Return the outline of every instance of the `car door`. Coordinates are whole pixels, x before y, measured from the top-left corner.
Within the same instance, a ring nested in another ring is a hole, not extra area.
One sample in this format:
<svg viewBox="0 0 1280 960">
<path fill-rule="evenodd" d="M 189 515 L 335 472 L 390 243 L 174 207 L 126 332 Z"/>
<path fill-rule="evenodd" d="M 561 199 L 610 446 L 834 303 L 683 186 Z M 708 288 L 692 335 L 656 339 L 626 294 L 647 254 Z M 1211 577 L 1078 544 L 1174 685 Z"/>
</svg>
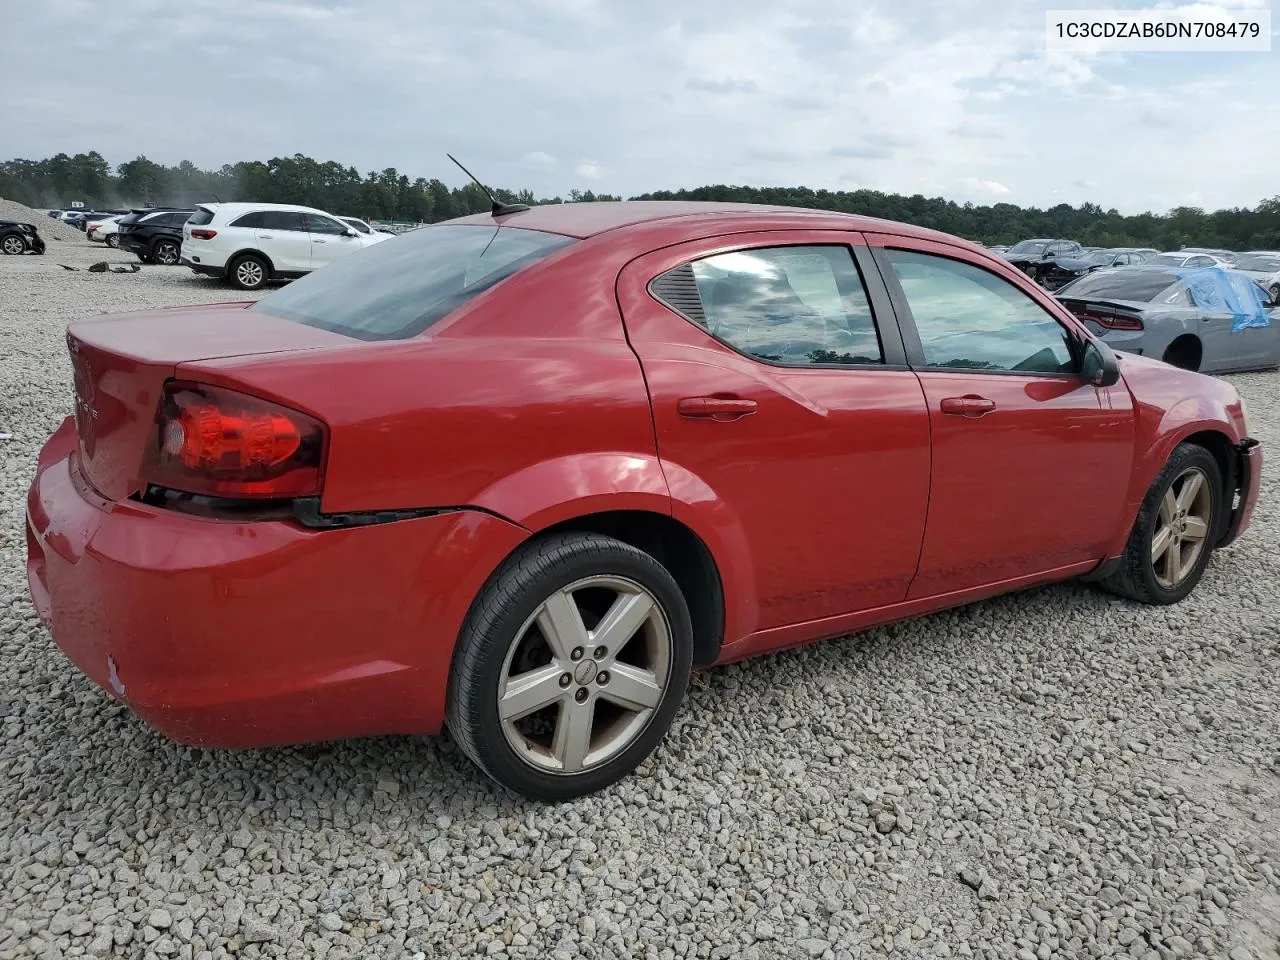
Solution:
<svg viewBox="0 0 1280 960">
<path fill-rule="evenodd" d="M 256 230 L 257 245 L 271 261 L 277 271 L 288 273 L 303 273 L 309 271 L 312 265 L 312 249 L 311 238 L 305 227 L 300 212 L 285 210 L 262 210 L 262 226 Z"/>
<path fill-rule="evenodd" d="M 1274 311 L 1267 306 L 1269 295 L 1257 282 L 1243 272 L 1233 271 L 1225 274 L 1232 297 L 1231 331 L 1230 336 L 1234 346 L 1230 368 L 1248 370 L 1276 366 L 1280 361 L 1280 329 L 1275 325 Z"/>
<path fill-rule="evenodd" d="M 333 218 L 318 214 L 308 213 L 303 215 L 311 240 L 312 247 L 311 260 L 313 269 L 334 261 L 360 248 L 359 240 L 349 234 L 351 228 Z"/>
<path fill-rule="evenodd" d="M 1099 390 L 1082 380 L 1075 368 L 1080 332 L 1029 291 L 986 266 L 967 251 L 945 244 L 881 235 L 868 235 L 897 311 L 907 356 L 919 377 L 927 401 L 932 432 L 932 471 L 927 525 L 918 570 L 908 594 L 913 600 L 1067 570 L 1102 559 L 1118 528 L 1130 478 L 1134 425 L 1131 398 L 1123 383 Z"/>
<path fill-rule="evenodd" d="M 900 338 L 885 297 L 873 311 L 861 272 L 872 264 L 863 247 L 861 267 L 854 256 L 857 234 L 815 231 L 748 234 L 675 245 L 633 260 L 619 276 L 618 293 L 629 341 L 640 359 L 651 396 L 659 457 L 675 494 L 674 515 L 696 527 L 710 523 L 736 544 L 742 605 L 730 616 L 744 634 L 836 616 L 903 600 L 917 563 L 928 496 L 929 422 L 919 381 L 905 365 Z"/>
</svg>

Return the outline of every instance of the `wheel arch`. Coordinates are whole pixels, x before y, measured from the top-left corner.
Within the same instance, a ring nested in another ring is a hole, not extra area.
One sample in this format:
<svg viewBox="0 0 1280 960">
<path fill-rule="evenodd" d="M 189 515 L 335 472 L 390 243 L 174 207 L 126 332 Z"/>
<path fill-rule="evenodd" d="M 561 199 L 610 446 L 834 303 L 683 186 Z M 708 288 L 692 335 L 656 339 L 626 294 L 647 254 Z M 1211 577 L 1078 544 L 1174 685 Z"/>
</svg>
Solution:
<svg viewBox="0 0 1280 960">
<path fill-rule="evenodd" d="M 1198 371 L 1204 364 L 1204 356 L 1203 343 L 1198 334 L 1184 330 L 1173 337 L 1165 347 L 1161 354 L 1161 360 L 1169 356 L 1172 351 L 1193 351 L 1196 361 L 1194 366 L 1183 368 Z M 1179 367 L 1179 364 L 1172 364 Z"/>
<path fill-rule="evenodd" d="M 711 664 L 719 655 L 724 635 L 724 593 L 720 572 L 709 547 L 691 528 L 668 515 L 644 510 L 613 510 L 586 514 L 564 520 L 538 531 L 539 536 L 570 532 L 596 533 L 614 538 L 646 552 L 664 566 L 676 581 L 689 607 L 694 633 L 694 663 L 700 665 Z"/>
<path fill-rule="evenodd" d="M 240 258 L 247 255 L 255 256 L 263 261 L 267 266 L 269 273 L 269 279 L 275 279 L 277 271 L 271 258 L 262 250 L 253 247 L 238 249 L 226 258 L 224 269 L 224 273 L 229 276 L 235 262 Z"/>
</svg>

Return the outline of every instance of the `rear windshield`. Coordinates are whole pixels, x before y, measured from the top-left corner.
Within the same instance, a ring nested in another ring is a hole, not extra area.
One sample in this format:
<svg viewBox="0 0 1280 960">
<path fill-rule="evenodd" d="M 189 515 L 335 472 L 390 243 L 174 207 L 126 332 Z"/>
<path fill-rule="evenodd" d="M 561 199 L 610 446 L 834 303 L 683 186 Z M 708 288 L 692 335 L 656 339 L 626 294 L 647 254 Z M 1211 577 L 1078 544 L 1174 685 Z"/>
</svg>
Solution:
<svg viewBox="0 0 1280 960">
<path fill-rule="evenodd" d="M 416 335 L 463 304 L 523 268 L 574 242 L 572 238 L 517 228 L 474 225 L 443 225 L 423 228 L 361 250 L 319 269 L 258 301 L 251 309 L 364 340 L 400 339 Z"/>
<path fill-rule="evenodd" d="M 212 222 L 214 215 L 212 211 L 205 208 L 197 208 L 196 212 L 190 216 L 186 222 L 193 226 L 199 226 L 206 225 Z"/>
<path fill-rule="evenodd" d="M 1135 267 L 1100 271 L 1085 276 L 1060 288 L 1056 295 L 1065 298 L 1089 298 L 1149 302 L 1179 279 L 1176 271 L 1154 270 Z"/>
</svg>

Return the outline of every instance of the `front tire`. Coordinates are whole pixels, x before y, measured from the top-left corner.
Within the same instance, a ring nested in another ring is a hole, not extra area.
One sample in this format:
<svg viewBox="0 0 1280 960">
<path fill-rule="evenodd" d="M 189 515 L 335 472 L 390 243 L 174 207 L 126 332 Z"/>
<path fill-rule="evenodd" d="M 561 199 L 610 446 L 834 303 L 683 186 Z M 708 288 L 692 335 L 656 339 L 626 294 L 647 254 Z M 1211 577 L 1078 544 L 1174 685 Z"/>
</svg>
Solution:
<svg viewBox="0 0 1280 960">
<path fill-rule="evenodd" d="M 648 553 L 603 535 L 577 533 L 546 536 L 522 546 L 493 576 L 477 598 L 459 636 L 449 679 L 446 714 L 448 728 L 464 753 L 490 778 L 509 790 L 536 800 L 565 800 L 601 790 L 631 773 L 656 747 L 666 733 L 686 692 L 692 666 L 692 624 L 685 599 L 670 573 Z"/>
<path fill-rule="evenodd" d="M 20 235 L 12 233 L 0 238 L 0 252 L 6 255 L 21 255 L 27 251 L 27 243 Z"/>
<path fill-rule="evenodd" d="M 1219 515 L 1224 505 L 1221 472 L 1216 460 L 1206 449 L 1189 443 L 1178 446 L 1146 495 L 1125 550 L 1119 570 L 1101 583 L 1105 589 L 1122 596 L 1152 605 L 1165 605 L 1179 602 L 1193 590 L 1202 577 L 1219 534 Z"/>
<path fill-rule="evenodd" d="M 258 290 L 266 283 L 270 276 L 270 270 L 266 262 L 256 255 L 247 254 L 237 258 L 227 267 L 227 278 L 231 285 L 242 290 Z"/>
</svg>

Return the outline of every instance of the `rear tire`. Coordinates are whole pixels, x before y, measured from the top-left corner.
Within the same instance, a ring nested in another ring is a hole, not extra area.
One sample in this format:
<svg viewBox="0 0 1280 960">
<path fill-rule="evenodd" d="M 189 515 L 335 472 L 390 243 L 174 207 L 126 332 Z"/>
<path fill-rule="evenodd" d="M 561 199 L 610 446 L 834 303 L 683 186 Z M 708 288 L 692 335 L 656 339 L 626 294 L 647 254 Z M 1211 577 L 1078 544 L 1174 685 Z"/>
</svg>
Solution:
<svg viewBox="0 0 1280 960">
<path fill-rule="evenodd" d="M 236 288 L 244 290 L 256 290 L 264 286 L 270 276 L 270 268 L 264 259 L 254 254 L 245 254 L 232 261 L 228 266 L 226 275 L 229 283 Z"/>
<path fill-rule="evenodd" d="M 476 599 L 459 636 L 449 677 L 446 725 L 464 753 L 492 780 L 509 790 L 536 800 L 565 800 L 597 791 L 630 774 L 656 747 L 666 733 L 686 692 L 692 666 L 692 623 L 685 600 L 671 574 L 648 553 L 600 534 L 571 533 L 547 536 L 524 544 L 491 578 Z"/>
<path fill-rule="evenodd" d="M 1185 599 L 1201 579 L 1217 539 L 1224 505 L 1221 472 L 1216 459 L 1205 448 L 1184 443 L 1176 448 L 1144 499 L 1127 544 L 1119 569 L 1100 584 L 1110 592 L 1145 603 L 1164 606 Z"/>
<path fill-rule="evenodd" d="M 161 265 L 172 266 L 180 263 L 180 244 L 170 239 L 160 239 L 153 244 L 151 251 L 151 257 L 153 261 Z"/>
<path fill-rule="evenodd" d="M 118 247 L 118 237 L 114 234 L 109 234 L 104 242 L 108 245 L 107 246 L 114 249 Z"/>
</svg>

